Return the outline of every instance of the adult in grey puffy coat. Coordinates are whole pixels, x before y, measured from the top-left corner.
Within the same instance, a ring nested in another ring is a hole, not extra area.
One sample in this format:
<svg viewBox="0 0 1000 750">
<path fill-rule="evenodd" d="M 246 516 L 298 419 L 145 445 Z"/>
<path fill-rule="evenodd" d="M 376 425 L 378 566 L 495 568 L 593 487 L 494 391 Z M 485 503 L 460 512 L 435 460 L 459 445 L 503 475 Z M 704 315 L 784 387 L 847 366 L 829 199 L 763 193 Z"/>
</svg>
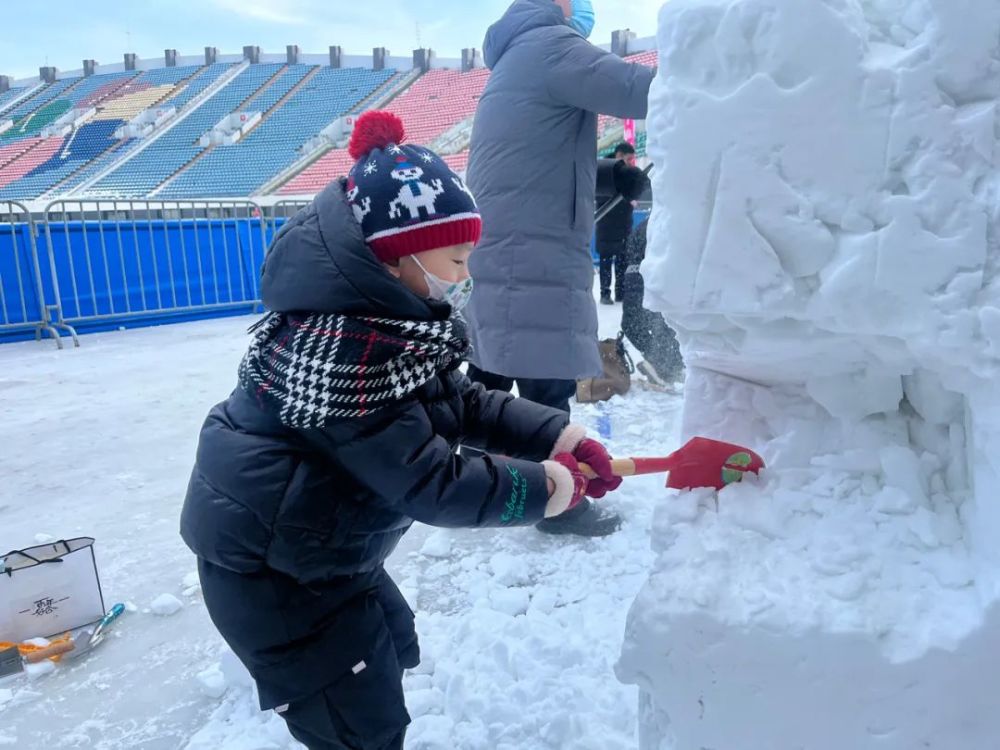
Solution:
<svg viewBox="0 0 1000 750">
<path fill-rule="evenodd" d="M 467 181 L 478 202 L 485 226 L 482 240 L 469 265 L 477 287 L 467 310 L 472 346 L 470 378 L 494 390 L 511 390 L 516 380 L 521 396 L 567 412 L 577 379 L 601 374 L 596 306 L 593 294 L 594 271 L 589 249 L 594 227 L 598 113 L 625 118 L 645 118 L 653 70 L 626 62 L 590 43 L 567 23 L 572 13 L 570 0 L 516 0 L 487 34 L 484 44 L 485 61 L 493 73 L 478 106 L 472 137 Z M 604 536 L 619 528 L 620 517 L 584 502 L 571 512 L 539 523 L 537 528 L 546 533 Z"/>
<path fill-rule="evenodd" d="M 594 228 L 598 114 L 644 119 L 654 70 L 627 62 L 591 44 L 566 23 L 569 3 L 550 0 L 516 0 L 487 34 L 484 44 L 485 61 L 493 73 L 479 104 L 472 136 L 468 183 L 479 204 L 485 232 L 470 267 L 477 286 L 468 313 L 474 350 L 472 361 L 480 370 L 509 378 L 572 381 L 602 373 L 597 346 L 597 314 L 592 292 L 594 273 L 589 247 Z"/>
</svg>

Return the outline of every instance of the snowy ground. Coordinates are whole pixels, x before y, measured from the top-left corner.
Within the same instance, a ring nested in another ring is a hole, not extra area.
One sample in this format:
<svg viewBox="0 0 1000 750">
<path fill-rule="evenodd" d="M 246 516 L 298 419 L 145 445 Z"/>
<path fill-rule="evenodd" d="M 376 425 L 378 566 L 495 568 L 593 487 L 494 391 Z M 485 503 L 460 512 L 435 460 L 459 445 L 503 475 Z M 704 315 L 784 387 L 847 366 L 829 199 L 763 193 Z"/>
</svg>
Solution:
<svg viewBox="0 0 1000 750">
<path fill-rule="evenodd" d="M 84 661 L 32 679 L 22 676 L 0 684 L 0 745 L 35 750 L 40 748 L 258 750 L 294 747 L 279 718 L 258 712 L 251 689 L 224 655 L 193 582 L 194 561 L 177 534 L 178 518 L 201 422 L 208 409 L 232 388 L 251 319 L 239 318 L 85 337 L 81 349 L 57 352 L 51 344 L 22 343 L 0 348 L 0 550 L 25 547 L 48 537 L 94 536 L 106 601 L 135 604 L 100 650 Z M 387 567 L 416 607 L 425 663 L 405 680 L 413 723 L 406 747 L 432 749 L 634 748 L 635 692 L 617 683 L 611 669 L 620 647 L 626 613 L 652 562 L 648 536 L 654 502 L 663 497 L 662 478 L 633 479 L 610 503 L 628 519 L 621 533 L 602 541 L 547 538 L 530 529 L 501 532 L 412 530 Z M 606 405 L 578 408 L 576 415 L 621 455 L 662 455 L 673 449 L 680 398 L 636 389 L 627 397 Z M 163 593 L 175 596 L 185 605 L 172 616 L 156 616 L 149 607 Z M 614 335 L 621 310 L 602 307 L 602 334 Z"/>
</svg>

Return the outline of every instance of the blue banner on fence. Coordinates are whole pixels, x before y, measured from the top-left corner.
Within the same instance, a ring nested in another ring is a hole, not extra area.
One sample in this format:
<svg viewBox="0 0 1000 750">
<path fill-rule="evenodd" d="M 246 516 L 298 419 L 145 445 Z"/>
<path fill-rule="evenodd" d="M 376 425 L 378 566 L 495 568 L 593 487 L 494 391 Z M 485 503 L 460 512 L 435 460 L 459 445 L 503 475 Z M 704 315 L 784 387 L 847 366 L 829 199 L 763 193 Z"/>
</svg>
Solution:
<svg viewBox="0 0 1000 750">
<path fill-rule="evenodd" d="M 78 221 L 51 222 L 37 239 L 41 278 L 46 301 L 60 303 L 64 319 L 79 330 L 94 331 L 253 312 L 260 297 L 260 273 L 270 235 L 286 221 L 279 218 L 265 235 L 259 218 L 162 219 L 116 222 Z M 16 226 L 16 232 L 0 231 L 0 273 L 3 307 L 13 323 L 34 323 L 39 317 L 36 276 L 27 239 L 28 226 Z M 0 342 L 34 337 L 34 328 L 30 324 L 21 330 L 0 330 Z M 16 284 L 18 270 L 27 283 Z"/>
<path fill-rule="evenodd" d="M 31 325 L 41 321 L 42 317 L 41 301 L 38 294 L 37 275 L 31 251 L 30 225 L 25 223 L 0 226 L 0 337 L 4 327 L 28 326 L 29 335 L 33 336 Z"/>
<path fill-rule="evenodd" d="M 182 320 L 201 319 L 253 312 L 260 297 L 260 274 L 269 241 L 287 219 L 281 217 L 262 225 L 259 217 L 101 221 L 63 221 L 40 225 L 37 240 L 40 278 L 31 257 L 30 228 L 26 223 L 0 226 L 0 343 L 34 337 L 34 324 L 41 319 L 41 305 L 37 291 L 40 281 L 46 303 L 60 303 L 64 319 L 80 331 L 89 332 L 152 325 Z M 649 217 L 648 211 L 635 211 L 635 226 Z"/>
</svg>

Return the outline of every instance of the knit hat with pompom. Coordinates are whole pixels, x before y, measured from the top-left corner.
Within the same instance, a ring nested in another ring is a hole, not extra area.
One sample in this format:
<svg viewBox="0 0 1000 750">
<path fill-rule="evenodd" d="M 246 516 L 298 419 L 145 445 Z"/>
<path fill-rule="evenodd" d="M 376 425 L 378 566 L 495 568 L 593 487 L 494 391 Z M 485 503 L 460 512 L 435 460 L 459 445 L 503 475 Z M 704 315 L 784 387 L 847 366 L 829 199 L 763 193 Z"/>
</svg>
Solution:
<svg viewBox="0 0 1000 750">
<path fill-rule="evenodd" d="M 356 163 L 348 175 L 347 197 L 367 243 L 382 262 L 394 263 L 403 257 L 442 247 L 479 241 L 482 229 L 481 218 L 474 198 L 462 179 L 435 153 L 421 146 L 401 145 L 405 138 L 404 124 L 396 115 L 383 111 L 371 111 L 359 116 L 348 149 Z"/>
</svg>

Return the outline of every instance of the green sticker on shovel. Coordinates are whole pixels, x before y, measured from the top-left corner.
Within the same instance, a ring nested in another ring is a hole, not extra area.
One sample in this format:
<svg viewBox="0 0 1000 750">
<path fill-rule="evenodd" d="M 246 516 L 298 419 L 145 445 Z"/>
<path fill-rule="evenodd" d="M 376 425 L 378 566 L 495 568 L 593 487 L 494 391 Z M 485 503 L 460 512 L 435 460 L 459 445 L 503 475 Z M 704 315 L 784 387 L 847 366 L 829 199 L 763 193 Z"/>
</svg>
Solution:
<svg viewBox="0 0 1000 750">
<path fill-rule="evenodd" d="M 733 455 L 726 461 L 722 471 L 722 480 L 725 485 L 736 483 L 742 481 L 753 460 L 749 453 L 741 452 Z"/>
</svg>

